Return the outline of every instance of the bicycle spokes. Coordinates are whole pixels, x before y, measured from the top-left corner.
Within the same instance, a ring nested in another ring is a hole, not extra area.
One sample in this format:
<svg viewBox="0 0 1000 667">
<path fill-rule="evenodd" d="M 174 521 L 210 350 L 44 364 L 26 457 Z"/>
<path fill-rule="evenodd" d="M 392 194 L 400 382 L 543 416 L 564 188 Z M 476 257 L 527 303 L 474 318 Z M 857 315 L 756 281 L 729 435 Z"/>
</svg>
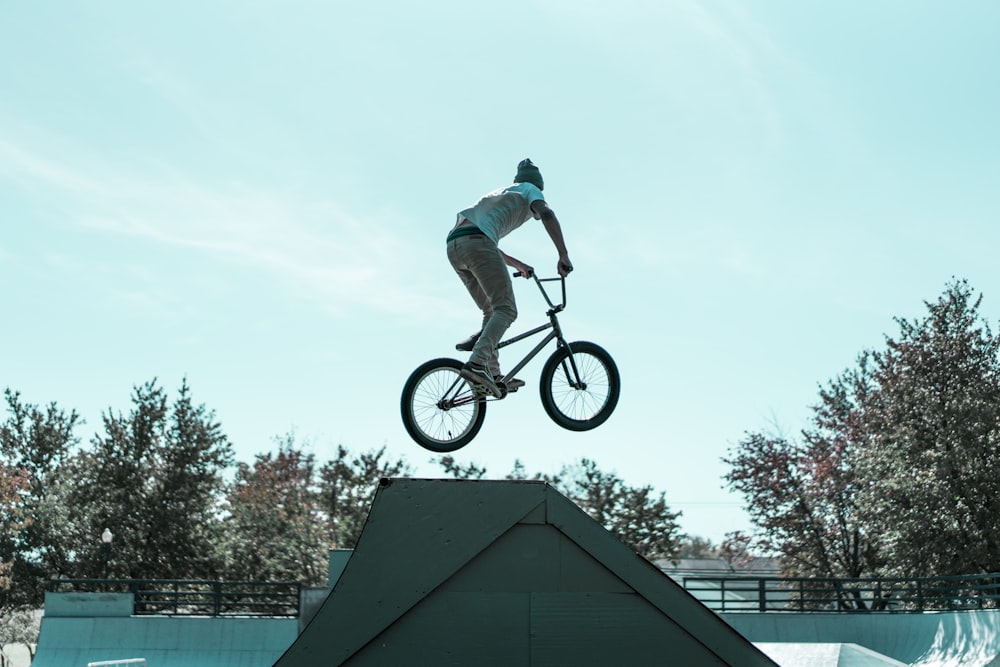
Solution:
<svg viewBox="0 0 1000 667">
<path fill-rule="evenodd" d="M 459 376 L 460 363 L 452 360 L 438 360 L 424 365 L 413 374 L 404 389 L 402 404 L 404 419 L 408 432 L 424 446 L 435 451 L 452 451 L 472 438 L 481 425 L 484 414 L 483 401 L 473 393 L 471 386 Z"/>
<path fill-rule="evenodd" d="M 603 348 L 588 342 L 578 342 L 561 346 L 548 361 L 542 375 L 542 403 L 551 418 L 560 425 L 571 430 L 588 430 L 604 422 L 613 410 L 617 402 L 619 390 L 619 375 L 613 361 Z"/>
</svg>

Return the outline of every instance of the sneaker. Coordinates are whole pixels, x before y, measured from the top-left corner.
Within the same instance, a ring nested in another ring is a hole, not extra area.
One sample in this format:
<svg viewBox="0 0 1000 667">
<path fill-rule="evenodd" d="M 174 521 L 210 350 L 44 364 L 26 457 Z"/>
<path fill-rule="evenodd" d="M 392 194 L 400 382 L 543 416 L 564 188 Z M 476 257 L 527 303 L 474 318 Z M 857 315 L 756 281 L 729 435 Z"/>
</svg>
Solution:
<svg viewBox="0 0 1000 667">
<path fill-rule="evenodd" d="M 513 378 L 507 379 L 501 374 L 496 377 L 496 381 L 504 383 L 508 392 L 512 393 L 525 386 L 525 382 L 518 378 Z"/>
<path fill-rule="evenodd" d="M 478 395 L 488 395 L 498 398 L 502 398 L 502 392 L 498 386 L 489 370 L 485 367 L 470 363 L 466 363 L 460 370 L 460 376 L 471 383 L 474 391 Z"/>
<path fill-rule="evenodd" d="M 482 331 L 479 331 L 469 336 L 469 337 L 455 345 L 456 350 L 470 352 L 481 335 Z"/>
</svg>

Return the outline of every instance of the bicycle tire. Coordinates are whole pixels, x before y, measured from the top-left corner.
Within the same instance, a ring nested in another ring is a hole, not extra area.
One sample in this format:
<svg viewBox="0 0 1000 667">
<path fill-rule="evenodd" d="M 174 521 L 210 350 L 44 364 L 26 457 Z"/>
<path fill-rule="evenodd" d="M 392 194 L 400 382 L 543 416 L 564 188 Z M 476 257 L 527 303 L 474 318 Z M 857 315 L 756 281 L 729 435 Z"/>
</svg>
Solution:
<svg viewBox="0 0 1000 667">
<path fill-rule="evenodd" d="M 549 417 L 558 425 L 571 431 L 586 431 L 601 425 L 610 417 L 617 405 L 620 394 L 620 376 L 617 366 L 608 352 L 596 344 L 585 341 L 578 341 L 558 348 L 547 360 L 541 373 L 540 390 L 542 404 Z"/>
<path fill-rule="evenodd" d="M 406 430 L 413 440 L 426 449 L 436 452 L 452 452 L 468 444 L 478 433 L 484 421 L 486 412 L 486 402 L 484 398 L 474 396 L 471 385 L 458 375 L 463 363 L 455 359 L 441 358 L 426 362 L 413 371 L 404 385 L 401 398 L 401 417 Z"/>
</svg>

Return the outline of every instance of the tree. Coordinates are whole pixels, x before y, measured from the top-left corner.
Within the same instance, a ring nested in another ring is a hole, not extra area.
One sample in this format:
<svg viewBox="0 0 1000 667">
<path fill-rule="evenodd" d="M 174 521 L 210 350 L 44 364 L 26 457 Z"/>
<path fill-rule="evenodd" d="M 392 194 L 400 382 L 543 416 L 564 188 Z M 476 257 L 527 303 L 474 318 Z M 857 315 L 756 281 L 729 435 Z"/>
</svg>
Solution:
<svg viewBox="0 0 1000 667">
<path fill-rule="evenodd" d="M 0 466 L 8 479 L 4 485 L 9 492 L 12 483 L 17 486 L 16 505 L 5 505 L 12 514 L 5 521 L 11 527 L 0 534 L 0 560 L 12 563 L 9 574 L 12 578 L 12 585 L 0 594 L 0 609 L 9 610 L 38 607 L 42 604 L 45 582 L 49 577 L 67 572 L 71 556 L 65 548 L 64 537 L 68 524 L 66 491 L 62 469 L 71 456 L 78 441 L 73 431 L 82 422 L 74 410 L 67 413 L 52 403 L 43 408 L 23 402 L 19 393 L 8 388 L 3 392 L 8 416 L 0 426 Z M 14 502 L 15 495 L 7 495 L 8 500 Z"/>
<path fill-rule="evenodd" d="M 327 520 L 326 531 L 329 546 L 336 548 L 354 548 L 360 536 L 380 479 L 409 474 L 412 468 L 403 459 L 387 460 L 385 456 L 385 448 L 363 452 L 357 456 L 352 456 L 346 448 L 338 446 L 336 458 L 323 465 L 320 471 L 320 508 Z"/>
<path fill-rule="evenodd" d="M 219 500 L 224 487 L 223 473 L 234 461 L 233 449 L 213 413 L 203 405 L 193 405 L 189 387 L 184 379 L 172 407 L 161 448 L 154 460 L 155 473 L 150 495 L 152 529 L 148 535 L 147 548 L 162 553 L 159 565 L 171 577 L 215 578 L 220 574 L 219 531 Z"/>
<path fill-rule="evenodd" d="M 651 486 L 631 487 L 615 474 L 601 471 L 593 460 L 581 459 L 578 464 L 564 467 L 555 481 L 556 486 L 593 518 L 604 526 L 634 551 L 648 559 L 675 558 L 679 550 L 681 537 L 677 520 L 682 513 L 670 511 L 663 492 L 657 494 Z"/>
<path fill-rule="evenodd" d="M 441 466 L 445 473 L 450 475 L 457 479 L 481 479 L 485 476 L 487 472 L 486 468 L 471 462 L 464 466 L 457 463 L 453 456 L 449 455 L 444 455 L 436 461 Z"/>
<path fill-rule="evenodd" d="M 72 462 L 75 483 L 69 496 L 73 507 L 77 508 L 71 524 L 76 528 L 70 540 L 77 551 L 79 576 L 94 576 L 102 572 L 102 556 L 96 536 L 109 527 L 114 535 L 110 576 L 133 578 L 214 578 L 221 571 L 219 501 L 223 486 L 223 472 L 232 460 L 232 448 L 210 410 L 192 403 L 186 379 L 181 386 L 178 399 L 170 406 L 165 392 L 154 380 L 133 389 L 131 412 L 127 416 L 107 411 L 103 417 L 104 435 L 94 435 L 90 450 L 82 453 Z"/>
<path fill-rule="evenodd" d="M 239 464 L 235 481 L 228 496 L 227 513 L 228 577 L 250 580 L 295 580 L 311 586 L 325 585 L 327 575 L 327 552 L 329 548 L 355 548 L 380 479 L 409 473 L 410 469 L 405 460 L 387 460 L 384 448 L 353 454 L 343 446 L 337 447 L 336 458 L 318 468 L 314 455 L 306 453 L 296 443 L 294 434 L 288 434 L 280 441 L 278 454 L 258 454 L 254 465 Z"/>
<path fill-rule="evenodd" d="M 631 487 L 615 474 L 601 471 L 593 460 L 582 459 L 578 463 L 563 467 L 557 475 L 535 474 L 530 478 L 547 482 L 564 494 L 636 552 L 649 559 L 676 558 L 680 550 L 683 537 L 679 532 L 679 512 L 671 512 L 666 502 L 664 493 L 657 494 L 651 486 Z M 448 454 L 437 459 L 437 463 L 449 474 L 458 479 L 482 479 L 488 473 L 485 468 L 471 462 L 462 467 Z M 516 459 L 513 469 L 505 479 L 524 479 L 528 477 L 523 463 Z"/>
<path fill-rule="evenodd" d="M 1000 479 L 993 473 L 1000 462 L 1000 343 L 978 312 L 982 297 L 974 295 L 965 281 L 954 281 L 935 303 L 926 302 L 927 317 L 911 321 L 895 319 L 901 330 L 897 339 L 887 337 L 885 350 L 862 352 L 856 369 L 846 371 L 822 389 L 810 423 L 799 441 L 762 433 L 749 433 L 725 461 L 732 467 L 726 477 L 730 487 L 743 495 L 755 528 L 756 543 L 781 556 L 787 574 L 810 576 L 931 576 L 998 571 L 1000 565 Z"/>
<path fill-rule="evenodd" d="M 7 542 L 16 543 L 27 522 L 24 517 L 21 505 L 21 495 L 28 487 L 26 475 L 23 471 L 0 464 L 0 526 Z M 5 560 L 0 561 L 0 591 L 5 592 L 11 588 L 16 553 L 8 553 Z M 9 551 L 15 551 L 9 547 Z"/>
<path fill-rule="evenodd" d="M 279 447 L 277 454 L 258 454 L 253 465 L 239 463 L 227 502 L 227 558 L 226 575 L 228 579 L 248 581 L 297 581 L 308 586 L 324 586 L 327 578 L 327 558 L 324 522 L 319 511 L 315 457 L 296 446 L 294 433 L 277 440 Z"/>
<path fill-rule="evenodd" d="M 860 505 L 883 554 L 889 564 L 888 573 L 903 576 L 924 576 L 997 572 L 1000 568 L 1000 478 L 996 474 L 1000 461 L 1000 341 L 979 313 L 982 295 L 974 295 L 966 280 L 951 283 L 935 303 L 926 302 L 927 316 L 910 322 L 899 318 L 900 336 L 886 340 L 886 349 L 874 355 L 873 379 L 877 387 L 865 400 L 863 410 L 864 446 L 857 470 L 864 479 Z"/>
<path fill-rule="evenodd" d="M 722 550 L 709 539 L 697 536 L 684 535 L 680 538 L 677 555 L 675 556 L 679 559 L 719 559 Z"/>
<path fill-rule="evenodd" d="M 743 494 L 751 520 L 758 530 L 751 545 L 767 553 L 780 555 L 785 573 L 792 576 L 847 577 L 872 576 L 879 571 L 881 561 L 859 513 L 857 480 L 855 460 L 859 445 L 859 402 L 871 391 L 867 355 L 861 355 L 858 370 L 845 372 L 820 390 L 820 402 L 812 408 L 812 427 L 804 430 L 800 441 L 792 441 L 782 436 L 759 433 L 748 434 L 724 460 L 731 468 L 724 478 L 731 489 Z"/>
</svg>

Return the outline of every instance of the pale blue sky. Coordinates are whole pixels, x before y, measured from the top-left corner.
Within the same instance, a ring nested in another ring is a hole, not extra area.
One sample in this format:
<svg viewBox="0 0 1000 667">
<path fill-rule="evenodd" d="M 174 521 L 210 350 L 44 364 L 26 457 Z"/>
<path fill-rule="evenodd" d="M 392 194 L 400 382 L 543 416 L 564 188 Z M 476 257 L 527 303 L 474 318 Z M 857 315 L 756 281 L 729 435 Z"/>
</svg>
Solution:
<svg viewBox="0 0 1000 667">
<path fill-rule="evenodd" d="M 537 398 L 538 360 L 523 373 L 527 389 L 490 409 L 484 430 L 458 457 L 505 475 L 519 457 L 530 471 L 551 471 L 586 456 L 630 482 L 664 489 L 686 532 L 720 540 L 726 531 L 748 527 L 737 499 L 722 489 L 722 456 L 748 430 L 803 428 L 818 387 L 895 331 L 893 316 L 917 317 L 955 275 L 985 294 L 983 314 L 999 319 L 1000 107 L 1000 5 L 994 2 L 574 0 L 431 3 L 210 0 L 150 3 L 106 1 L 0 4 L 0 276 L 3 316 L 0 385 L 21 391 L 24 400 L 76 409 L 88 422 L 79 435 L 88 440 L 105 409 L 128 410 L 131 387 L 156 377 L 172 395 L 187 376 L 195 401 L 213 408 L 243 461 L 272 447 L 272 438 L 294 428 L 322 460 L 340 443 L 355 451 L 384 445 L 431 476 L 430 455 L 408 439 L 398 416 L 399 391 L 410 370 L 427 358 L 456 355 L 451 345 L 476 327 L 478 315 L 445 259 L 443 239 L 457 211 L 512 178 L 517 161 L 530 156 L 541 168 L 574 262 L 564 323 L 569 338 L 598 341 L 616 357 L 624 380 L 620 407 L 607 425 L 589 433 L 564 432 L 546 418 Z M 539 224 L 528 224 L 503 242 L 504 250 L 552 274 L 557 256 Z M 530 283 L 517 283 L 521 329 L 540 323 L 544 313 Z"/>
</svg>

